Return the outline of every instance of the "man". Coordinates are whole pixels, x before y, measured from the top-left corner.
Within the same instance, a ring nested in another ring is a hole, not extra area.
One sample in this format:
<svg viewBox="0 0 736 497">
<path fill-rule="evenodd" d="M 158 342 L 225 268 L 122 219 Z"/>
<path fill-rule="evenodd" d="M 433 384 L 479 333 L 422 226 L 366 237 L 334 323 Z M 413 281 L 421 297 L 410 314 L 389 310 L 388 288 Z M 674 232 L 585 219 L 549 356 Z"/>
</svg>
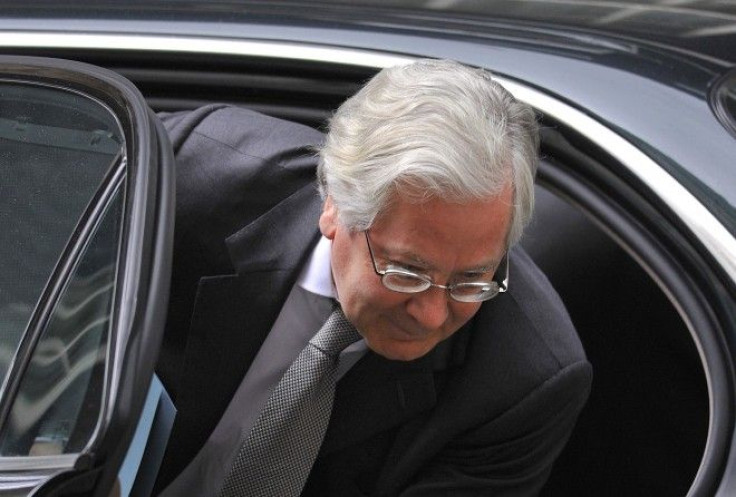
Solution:
<svg viewBox="0 0 736 497">
<path fill-rule="evenodd" d="M 423 61 L 382 71 L 334 114 L 324 145 L 320 134 L 306 127 L 219 105 L 190 113 L 164 116 L 177 156 L 179 198 L 171 308 L 161 372 L 179 410 L 158 487 L 167 495 L 219 495 L 249 432 L 254 428 L 280 378 L 330 314 L 333 298 L 362 338 L 340 354 L 337 390 L 329 424 L 301 495 L 533 495 L 540 490 L 569 435 L 589 392 L 591 370 L 563 306 L 543 275 L 520 249 L 513 249 L 532 213 L 538 139 L 534 114 L 483 72 L 448 61 Z M 314 182 L 313 147 L 319 147 L 318 188 Z"/>
</svg>

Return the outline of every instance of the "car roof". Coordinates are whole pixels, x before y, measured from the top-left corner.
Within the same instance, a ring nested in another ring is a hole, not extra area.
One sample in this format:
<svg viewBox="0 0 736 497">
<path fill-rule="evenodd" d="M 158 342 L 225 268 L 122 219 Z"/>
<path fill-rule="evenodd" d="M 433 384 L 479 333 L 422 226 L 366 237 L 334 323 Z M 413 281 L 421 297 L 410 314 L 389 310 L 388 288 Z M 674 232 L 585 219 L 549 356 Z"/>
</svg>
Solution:
<svg viewBox="0 0 736 497">
<path fill-rule="evenodd" d="M 713 89 L 736 64 L 736 5 L 704 0 L 653 5 L 630 2 L 550 0 L 487 1 L 441 0 L 395 0 L 342 2 L 294 0 L 248 1 L 131 0 L 124 3 L 97 0 L 62 5 L 49 0 L 27 2 L 0 0 L 0 32 L 24 31 L 29 37 L 38 32 L 124 34 L 131 40 L 152 36 L 145 49 L 166 51 L 164 38 L 188 39 L 193 42 L 256 40 L 289 46 L 294 54 L 303 53 L 302 46 L 354 49 L 366 54 L 387 54 L 449 58 L 491 69 L 498 75 L 538 87 L 622 132 L 698 195 L 736 233 L 736 175 L 733 166 L 733 130 L 719 122 L 713 110 Z"/>
<path fill-rule="evenodd" d="M 61 5 L 52 0 L 38 0 L 29 3 L 16 0 L 1 0 L 0 5 L 6 18 L 17 14 L 59 18 L 82 16 L 93 18 L 138 18 L 168 20 L 196 20 L 245 21 L 260 17 L 283 17 L 291 22 L 298 17 L 302 23 L 333 23 L 391 26 L 444 29 L 448 31 L 478 33 L 487 30 L 490 23 L 541 30 L 550 28 L 583 34 L 608 35 L 667 47 L 671 49 L 713 58 L 732 64 L 736 62 L 736 3 L 716 0 L 692 0 L 684 2 L 660 2 L 629 0 L 419 0 L 214 0 L 199 2 L 184 0 L 158 0 L 117 2 L 112 0 L 99 0 Z"/>
<path fill-rule="evenodd" d="M 541 29 L 547 28 L 566 29 L 572 32 L 614 36 L 644 43 L 660 45 L 675 50 L 722 60 L 732 64 L 736 62 L 736 3 L 712 0 L 693 0 L 685 2 L 661 2 L 626 0 L 494 0 L 484 1 L 462 0 L 447 1 L 407 0 L 363 0 L 350 3 L 353 10 L 357 5 L 383 11 L 384 21 L 393 17 L 407 24 L 407 18 L 414 14 L 415 22 L 420 23 L 419 14 L 424 14 L 424 21 L 428 22 L 434 16 L 447 20 L 451 18 L 458 23 L 464 20 L 469 31 L 479 20 L 504 22 L 518 26 Z M 344 5 L 345 1 L 326 0 L 320 3 L 336 6 Z M 304 1 L 287 3 L 309 3 Z"/>
<path fill-rule="evenodd" d="M 505 26 L 537 32 L 542 37 L 546 28 L 581 36 L 609 36 L 661 47 L 698 57 L 705 57 L 731 65 L 736 64 L 736 3 L 716 0 L 692 0 L 685 2 L 661 2 L 626 0 L 395 0 L 269 0 L 215 0 L 200 2 L 184 0 L 158 0 L 118 2 L 110 0 L 99 0 L 61 5 L 51 0 L 37 0 L 31 3 L 14 0 L 0 1 L 5 18 L 15 14 L 59 18 L 80 16 L 103 19 L 196 20 L 202 21 L 241 22 L 261 18 L 282 18 L 286 24 L 297 20 L 303 24 L 334 24 L 391 27 L 443 30 L 452 33 L 464 32 L 475 35 Z"/>
</svg>

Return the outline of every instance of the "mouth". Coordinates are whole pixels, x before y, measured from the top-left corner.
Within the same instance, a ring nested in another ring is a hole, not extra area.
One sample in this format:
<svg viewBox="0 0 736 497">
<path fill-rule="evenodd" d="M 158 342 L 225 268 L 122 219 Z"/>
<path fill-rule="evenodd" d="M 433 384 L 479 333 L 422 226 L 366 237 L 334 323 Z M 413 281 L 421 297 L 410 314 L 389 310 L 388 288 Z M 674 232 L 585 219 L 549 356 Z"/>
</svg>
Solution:
<svg viewBox="0 0 736 497">
<path fill-rule="evenodd" d="M 424 340 L 431 335 L 431 331 L 424 330 L 415 326 L 404 326 L 393 324 L 392 327 L 392 335 L 399 341 L 419 341 Z"/>
</svg>

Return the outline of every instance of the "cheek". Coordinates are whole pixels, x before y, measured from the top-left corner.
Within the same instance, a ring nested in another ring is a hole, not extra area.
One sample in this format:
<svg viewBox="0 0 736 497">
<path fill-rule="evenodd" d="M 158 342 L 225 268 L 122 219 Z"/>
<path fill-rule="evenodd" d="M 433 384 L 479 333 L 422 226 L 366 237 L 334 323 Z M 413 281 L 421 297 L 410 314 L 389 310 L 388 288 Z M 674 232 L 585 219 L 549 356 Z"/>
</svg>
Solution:
<svg viewBox="0 0 736 497">
<path fill-rule="evenodd" d="M 451 327 L 450 334 L 457 330 L 466 323 L 477 313 L 480 308 L 481 304 L 479 303 L 472 304 L 468 303 L 453 303 L 451 307 L 452 318 L 450 325 Z"/>
<path fill-rule="evenodd" d="M 332 241 L 331 254 L 331 263 L 333 279 L 338 292 L 338 297 L 341 302 L 350 300 L 350 295 L 359 280 L 360 275 L 356 273 L 355 264 L 350 256 L 350 248 L 347 237 L 338 236 Z"/>
<path fill-rule="evenodd" d="M 348 318 L 352 320 L 357 318 L 359 314 L 378 306 L 381 301 L 381 295 L 384 289 L 379 278 L 371 268 L 352 258 L 333 258 L 333 274 L 340 302 Z"/>
<path fill-rule="evenodd" d="M 365 245 L 365 241 L 352 239 L 347 236 L 337 236 L 333 241 L 332 246 L 331 261 L 334 279 L 340 301 L 347 315 L 365 312 L 371 309 L 385 308 L 394 304 L 402 299 L 403 295 L 387 290 L 381 283 L 380 276 L 375 273 L 366 245 L 365 251 L 361 250 L 360 241 Z"/>
<path fill-rule="evenodd" d="M 349 320 L 355 324 L 362 332 L 373 336 L 385 327 L 389 327 L 405 322 L 405 312 L 404 308 L 407 297 L 403 294 L 392 292 L 384 287 L 372 269 L 370 274 L 356 285 L 348 290 L 348 295 L 341 303 L 344 311 Z"/>
<path fill-rule="evenodd" d="M 361 278 L 357 281 L 351 289 L 348 289 L 349 296 L 348 303 L 351 308 L 356 314 L 360 314 L 362 319 L 373 319 L 375 316 L 400 309 L 406 299 L 405 295 L 390 291 L 383 286 L 378 276 L 371 270 L 370 273 L 363 273 Z"/>
</svg>

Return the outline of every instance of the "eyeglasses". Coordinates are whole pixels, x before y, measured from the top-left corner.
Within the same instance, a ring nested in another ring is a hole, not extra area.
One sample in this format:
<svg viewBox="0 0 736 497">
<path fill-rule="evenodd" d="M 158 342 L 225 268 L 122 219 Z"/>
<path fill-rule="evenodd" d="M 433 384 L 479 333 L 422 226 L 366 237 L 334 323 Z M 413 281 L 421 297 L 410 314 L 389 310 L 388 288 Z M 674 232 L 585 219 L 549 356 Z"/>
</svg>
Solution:
<svg viewBox="0 0 736 497">
<path fill-rule="evenodd" d="M 370 255 L 375 273 L 381 277 L 382 284 L 390 290 L 402 293 L 417 293 L 425 291 L 431 287 L 435 287 L 447 290 L 451 298 L 457 301 L 466 303 L 486 301 L 495 297 L 500 293 L 507 291 L 509 274 L 508 261 L 508 251 L 501 265 L 505 267 L 505 276 L 501 282 L 496 281 L 484 282 L 480 281 L 472 282 L 465 282 L 443 285 L 433 283 L 429 276 L 412 272 L 405 269 L 390 267 L 379 271 L 368 234 L 368 230 L 364 231 Z"/>
</svg>

